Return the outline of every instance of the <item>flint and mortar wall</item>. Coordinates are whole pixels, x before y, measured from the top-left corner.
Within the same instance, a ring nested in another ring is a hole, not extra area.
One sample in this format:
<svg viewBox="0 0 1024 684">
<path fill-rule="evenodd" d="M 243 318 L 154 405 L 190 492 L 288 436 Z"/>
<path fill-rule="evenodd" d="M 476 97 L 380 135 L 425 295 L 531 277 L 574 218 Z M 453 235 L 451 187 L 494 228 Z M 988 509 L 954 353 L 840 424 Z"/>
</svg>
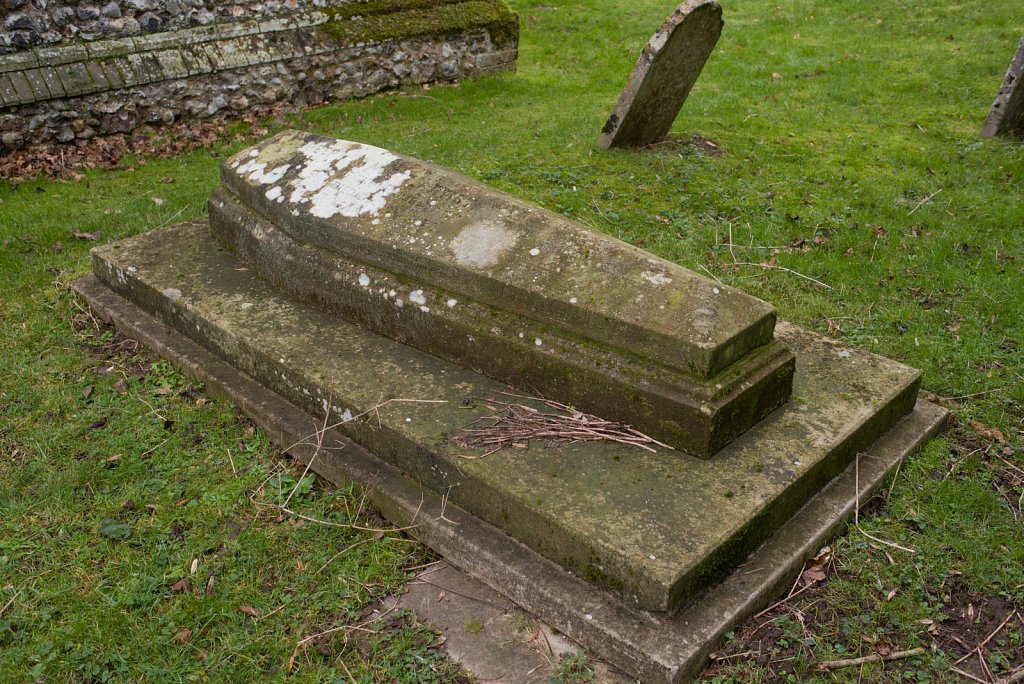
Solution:
<svg viewBox="0 0 1024 684">
<path fill-rule="evenodd" d="M 318 104 L 335 97 L 354 97 L 409 84 L 452 80 L 515 68 L 519 20 L 498 0 L 271 0 L 263 3 L 238 0 L 113 0 L 94 2 L 67 0 L 0 0 L 7 5 L 0 28 L 0 150 L 45 142 L 73 142 L 104 134 L 132 132 L 141 126 L 167 124 L 183 118 L 201 118 L 285 102 L 300 106 Z"/>
</svg>

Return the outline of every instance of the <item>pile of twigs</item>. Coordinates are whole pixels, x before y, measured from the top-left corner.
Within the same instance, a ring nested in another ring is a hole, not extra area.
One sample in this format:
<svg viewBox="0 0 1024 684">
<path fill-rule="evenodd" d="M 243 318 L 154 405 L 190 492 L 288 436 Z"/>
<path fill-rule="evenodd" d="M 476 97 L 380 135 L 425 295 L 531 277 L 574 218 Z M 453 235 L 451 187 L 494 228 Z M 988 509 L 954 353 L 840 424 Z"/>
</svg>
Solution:
<svg viewBox="0 0 1024 684">
<path fill-rule="evenodd" d="M 503 448 L 509 447 L 526 448 L 531 440 L 546 440 L 560 442 L 610 441 L 639 447 L 654 452 L 653 445 L 669 449 L 673 448 L 656 440 L 629 425 L 599 418 L 551 400 L 509 394 L 508 396 L 531 400 L 555 411 L 546 411 L 519 403 L 511 403 L 490 398 L 480 400 L 492 414 L 482 416 L 468 426 L 456 440 L 462 447 L 482 447 L 490 449 L 481 456 L 462 455 L 471 460 L 485 457 Z"/>
</svg>

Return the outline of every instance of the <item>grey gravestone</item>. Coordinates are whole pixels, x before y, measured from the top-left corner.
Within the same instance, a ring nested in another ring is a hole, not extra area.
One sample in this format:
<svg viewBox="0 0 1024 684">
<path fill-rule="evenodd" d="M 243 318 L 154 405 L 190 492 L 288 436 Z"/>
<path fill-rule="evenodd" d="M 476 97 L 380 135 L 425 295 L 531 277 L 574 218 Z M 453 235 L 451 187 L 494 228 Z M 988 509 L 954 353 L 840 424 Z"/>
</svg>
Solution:
<svg viewBox="0 0 1024 684">
<path fill-rule="evenodd" d="M 1024 137 L 1024 38 L 1022 38 L 981 132 L 982 137 L 1014 135 Z"/>
<path fill-rule="evenodd" d="M 605 149 L 612 147 L 639 147 L 658 141 L 667 134 L 721 34 L 723 24 L 721 6 L 713 0 L 687 0 L 668 17 L 644 48 L 599 138 L 598 146 Z"/>
</svg>

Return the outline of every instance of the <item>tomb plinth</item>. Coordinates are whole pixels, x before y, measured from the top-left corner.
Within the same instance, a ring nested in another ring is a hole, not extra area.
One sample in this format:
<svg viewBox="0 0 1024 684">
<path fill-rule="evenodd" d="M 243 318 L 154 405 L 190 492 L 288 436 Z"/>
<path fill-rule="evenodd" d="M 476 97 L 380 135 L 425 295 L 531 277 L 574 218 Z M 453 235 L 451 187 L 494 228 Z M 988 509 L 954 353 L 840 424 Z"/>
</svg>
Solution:
<svg viewBox="0 0 1024 684">
<path fill-rule="evenodd" d="M 93 275 L 74 284 L 96 311 L 231 398 L 297 457 L 332 481 L 355 480 L 393 522 L 581 643 L 645 682 L 684 682 L 728 628 L 772 598 L 897 462 L 941 426 L 945 411 L 917 401 L 918 371 L 776 320 L 771 306 L 589 229 L 429 164 L 363 145 L 288 131 L 231 159 L 222 166 L 223 187 L 211 196 L 209 218 L 180 224 L 93 249 Z M 672 434 L 684 448 L 646 451 L 618 442 L 537 441 L 488 454 L 458 444 L 465 429 L 490 412 L 483 399 L 510 394 L 543 409 L 526 395 L 544 394 L 606 418 L 616 416 L 657 433 L 671 420 L 702 427 Z"/>
<path fill-rule="evenodd" d="M 364 145 L 288 130 L 222 164 L 223 187 L 209 201 L 210 222 L 219 239 L 292 296 L 323 306 L 369 329 L 510 384 L 606 418 L 626 422 L 685 452 L 707 458 L 785 401 L 791 391 L 794 357 L 773 335 L 776 315 L 771 305 L 601 233 L 436 166 Z"/>
</svg>

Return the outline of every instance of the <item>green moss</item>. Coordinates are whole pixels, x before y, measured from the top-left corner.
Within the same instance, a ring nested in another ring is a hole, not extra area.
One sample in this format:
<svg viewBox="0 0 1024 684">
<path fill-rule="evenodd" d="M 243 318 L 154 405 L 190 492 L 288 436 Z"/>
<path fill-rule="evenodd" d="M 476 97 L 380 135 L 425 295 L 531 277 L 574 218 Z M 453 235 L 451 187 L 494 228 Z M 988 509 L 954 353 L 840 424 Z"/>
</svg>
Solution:
<svg viewBox="0 0 1024 684">
<path fill-rule="evenodd" d="M 443 34 L 480 28 L 487 28 L 495 47 L 502 49 L 517 46 L 519 29 L 518 18 L 501 0 L 472 0 L 468 2 L 453 0 L 405 0 L 396 8 L 395 3 L 384 0 L 369 0 L 365 2 L 354 2 L 341 7 L 329 8 L 325 10 L 331 19 L 318 28 L 332 39 L 343 44 L 401 39 L 415 36 Z"/>
</svg>

